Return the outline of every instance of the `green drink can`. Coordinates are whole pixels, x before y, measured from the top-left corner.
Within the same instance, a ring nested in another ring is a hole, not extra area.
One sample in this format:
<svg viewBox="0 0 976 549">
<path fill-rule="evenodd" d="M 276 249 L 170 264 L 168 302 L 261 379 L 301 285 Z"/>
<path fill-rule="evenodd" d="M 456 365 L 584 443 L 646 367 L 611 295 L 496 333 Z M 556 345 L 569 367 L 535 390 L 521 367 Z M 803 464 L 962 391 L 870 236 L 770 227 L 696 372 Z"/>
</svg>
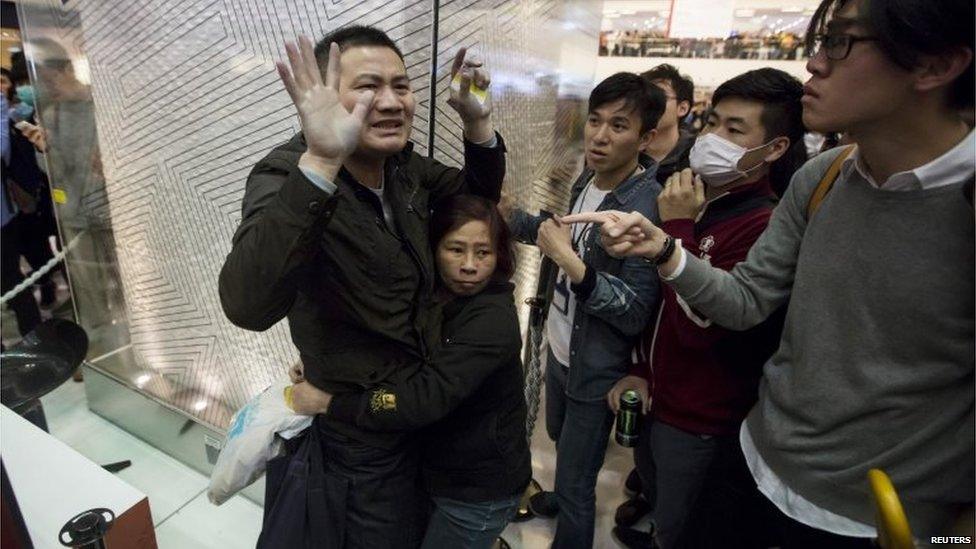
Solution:
<svg viewBox="0 0 976 549">
<path fill-rule="evenodd" d="M 640 431 L 641 411 L 642 404 L 640 396 L 636 391 L 630 390 L 622 394 L 620 398 L 619 411 L 616 418 L 615 437 L 616 441 L 622 446 L 627 447 L 632 447 L 636 446 L 639 436 Z"/>
</svg>

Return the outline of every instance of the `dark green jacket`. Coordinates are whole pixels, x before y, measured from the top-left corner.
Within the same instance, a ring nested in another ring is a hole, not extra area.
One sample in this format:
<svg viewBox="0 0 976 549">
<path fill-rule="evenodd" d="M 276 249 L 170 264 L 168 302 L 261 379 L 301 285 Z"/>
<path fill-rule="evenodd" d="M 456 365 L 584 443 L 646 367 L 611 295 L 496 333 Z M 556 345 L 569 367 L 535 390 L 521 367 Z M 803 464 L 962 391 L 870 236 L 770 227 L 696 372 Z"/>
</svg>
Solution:
<svg viewBox="0 0 976 549">
<path fill-rule="evenodd" d="M 428 216 L 436 200 L 457 193 L 473 193 L 498 201 L 505 170 L 504 145 L 499 136 L 497 147 L 489 148 L 464 142 L 466 170 L 450 167 L 412 152 L 412 143 L 385 162 L 385 193 L 392 209 L 396 229 L 392 232 L 384 222 L 381 204 L 374 192 L 356 182 L 349 172 L 341 169 L 336 179 L 337 190 L 331 195 L 313 184 L 296 165 L 306 146 L 300 133 L 258 162 L 247 179 L 242 218 L 219 278 L 220 299 L 226 316 L 239 327 L 263 332 L 287 316 L 293 341 L 300 352 L 307 380 L 323 390 L 340 393 L 375 384 L 406 365 L 423 362 L 427 357 L 427 312 L 436 272 L 428 240 Z M 363 439 L 347 429 L 343 432 L 358 439 Z"/>
</svg>

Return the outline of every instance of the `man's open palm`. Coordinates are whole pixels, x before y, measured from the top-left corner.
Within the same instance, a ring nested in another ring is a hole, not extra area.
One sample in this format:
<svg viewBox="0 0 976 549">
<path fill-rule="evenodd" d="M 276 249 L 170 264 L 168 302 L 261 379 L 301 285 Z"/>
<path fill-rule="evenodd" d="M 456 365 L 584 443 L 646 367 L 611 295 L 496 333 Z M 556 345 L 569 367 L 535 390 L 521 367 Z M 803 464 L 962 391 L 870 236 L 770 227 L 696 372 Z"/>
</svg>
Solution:
<svg viewBox="0 0 976 549">
<path fill-rule="evenodd" d="M 289 61 L 288 65 L 280 61 L 276 63 L 277 70 L 298 112 L 309 153 L 327 160 L 343 160 L 355 150 L 364 121 L 373 103 L 374 91 L 366 91 L 360 94 L 356 104 L 350 113 L 340 102 L 339 83 L 341 68 L 340 52 L 337 43 L 330 44 L 328 65 L 324 84 L 315 57 L 312 42 L 307 36 L 299 35 L 298 45 L 286 41 L 285 47 Z"/>
</svg>

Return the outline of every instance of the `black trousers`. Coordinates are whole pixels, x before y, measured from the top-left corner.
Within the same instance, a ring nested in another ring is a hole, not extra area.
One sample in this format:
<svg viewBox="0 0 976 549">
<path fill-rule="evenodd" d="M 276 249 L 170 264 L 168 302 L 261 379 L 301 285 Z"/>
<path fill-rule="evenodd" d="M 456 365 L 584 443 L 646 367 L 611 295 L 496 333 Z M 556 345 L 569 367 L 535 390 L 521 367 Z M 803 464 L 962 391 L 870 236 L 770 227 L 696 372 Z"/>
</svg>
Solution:
<svg viewBox="0 0 976 549">
<path fill-rule="evenodd" d="M 688 525 L 678 546 L 699 549 L 721 548 L 738 549 L 764 549 L 775 546 L 784 549 L 871 549 L 877 546 L 872 539 L 841 536 L 807 526 L 785 515 L 767 498 L 760 492 L 747 465 L 740 444 L 720 446 Z"/>
<path fill-rule="evenodd" d="M 652 508 L 651 517 L 654 522 L 656 543 L 663 549 L 677 547 L 703 490 L 707 490 L 710 475 L 723 467 L 715 461 L 730 458 L 729 448 L 738 445 L 737 436 L 713 436 L 694 434 L 654 420 L 649 415 L 645 420 L 640 439 L 635 450 L 635 462 L 642 481 L 642 492 Z"/>
<path fill-rule="evenodd" d="M 37 210 L 31 214 L 20 213 L 17 217 L 19 221 L 19 245 L 20 253 L 27 261 L 33 270 L 37 270 L 44 266 L 53 256 L 48 237 L 57 235 L 57 229 L 53 214 L 49 190 L 44 188 L 38 200 Z M 60 265 L 40 278 L 37 283 L 43 285 L 50 283 L 52 274 L 61 267 Z"/>
<path fill-rule="evenodd" d="M 0 256 L 2 256 L 2 270 L 0 270 L 0 293 L 5 294 L 25 279 L 20 267 L 20 247 L 22 228 L 20 216 L 16 216 L 0 229 Z M 41 322 L 40 312 L 32 290 L 28 288 L 20 293 L 7 304 L 14 311 L 19 331 L 22 336 L 28 333 Z"/>
<path fill-rule="evenodd" d="M 314 430 L 318 447 L 304 451 L 315 470 L 307 473 L 312 485 L 308 491 L 294 487 L 288 456 L 269 461 L 266 482 L 265 522 L 259 549 L 298 549 L 302 547 L 355 549 L 416 548 L 421 545 L 429 514 L 429 505 L 419 486 L 419 448 L 410 441 L 392 449 L 374 447 L 338 433 L 320 421 L 319 416 L 310 429 Z M 285 543 L 269 541 L 283 538 L 277 530 L 281 527 L 297 530 L 302 523 L 313 526 L 300 541 Z M 295 513 L 306 513 L 308 518 L 295 517 Z"/>
</svg>

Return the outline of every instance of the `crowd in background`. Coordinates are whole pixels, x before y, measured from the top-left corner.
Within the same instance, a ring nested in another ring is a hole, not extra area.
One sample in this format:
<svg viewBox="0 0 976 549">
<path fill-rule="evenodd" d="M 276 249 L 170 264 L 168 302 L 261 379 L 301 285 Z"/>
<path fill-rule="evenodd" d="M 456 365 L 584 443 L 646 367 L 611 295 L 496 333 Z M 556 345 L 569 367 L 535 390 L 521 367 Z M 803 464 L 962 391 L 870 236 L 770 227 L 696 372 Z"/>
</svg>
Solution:
<svg viewBox="0 0 976 549">
<path fill-rule="evenodd" d="M 626 31 L 602 31 L 600 35 L 599 56 L 628 57 L 655 57 L 778 60 L 800 60 L 805 58 L 802 38 L 791 32 L 766 33 L 760 32 L 750 32 L 734 33 L 726 38 L 668 38 L 659 31 L 649 30 L 630 30 Z"/>
</svg>

